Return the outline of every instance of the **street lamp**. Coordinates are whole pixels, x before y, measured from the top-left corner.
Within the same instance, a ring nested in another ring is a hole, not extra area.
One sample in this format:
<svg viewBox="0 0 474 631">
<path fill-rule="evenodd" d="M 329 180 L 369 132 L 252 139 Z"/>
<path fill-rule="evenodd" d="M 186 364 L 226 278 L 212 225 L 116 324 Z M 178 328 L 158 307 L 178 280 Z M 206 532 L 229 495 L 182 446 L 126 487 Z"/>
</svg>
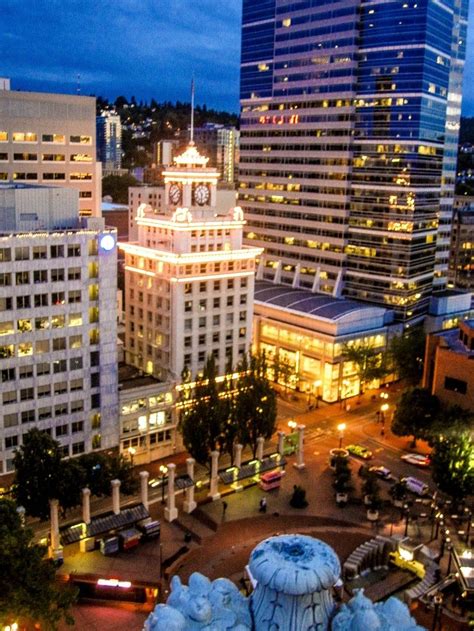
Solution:
<svg viewBox="0 0 474 631">
<path fill-rule="evenodd" d="M 345 423 L 341 423 L 337 425 L 337 429 L 339 432 L 339 449 L 343 448 L 342 447 L 342 443 L 344 435 L 344 432 L 346 428 L 346 424 Z"/>
<path fill-rule="evenodd" d="M 386 403 L 385 403 L 381 405 L 380 410 L 380 414 L 381 422 L 384 423 L 385 421 L 385 414 L 388 410 L 389 409 L 389 405 Z"/>
<path fill-rule="evenodd" d="M 433 602 L 434 600 L 434 615 L 433 620 L 432 631 L 435 631 L 436 627 L 437 627 L 441 617 L 441 611 L 443 600 L 443 596 L 439 591 L 434 597 Z"/>
<path fill-rule="evenodd" d="M 404 504 L 405 523 L 405 527 L 404 536 L 406 537 L 408 533 L 408 529 L 410 513 L 409 506 L 408 504 Z"/>
<path fill-rule="evenodd" d="M 129 457 L 130 455 L 131 467 L 135 466 L 134 465 L 134 456 L 136 452 L 136 449 L 133 447 L 129 447 L 128 449 Z"/>
<path fill-rule="evenodd" d="M 165 491 L 164 493 L 165 478 L 168 471 L 168 467 L 165 465 L 160 465 L 159 470 L 161 474 L 162 497 L 161 502 L 161 503 L 165 505 Z"/>
<path fill-rule="evenodd" d="M 288 421 L 288 425 L 291 430 L 293 431 L 295 430 L 297 426 L 297 422 L 292 419 Z"/>
</svg>

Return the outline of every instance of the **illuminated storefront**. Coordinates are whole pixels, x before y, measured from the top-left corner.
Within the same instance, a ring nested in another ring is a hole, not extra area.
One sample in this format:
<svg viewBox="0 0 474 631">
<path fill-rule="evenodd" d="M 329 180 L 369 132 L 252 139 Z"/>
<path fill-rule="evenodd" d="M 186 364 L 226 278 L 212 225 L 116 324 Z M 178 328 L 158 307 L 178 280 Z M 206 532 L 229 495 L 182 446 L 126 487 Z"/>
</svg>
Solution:
<svg viewBox="0 0 474 631">
<path fill-rule="evenodd" d="M 276 362 L 286 366 L 289 373 L 288 386 L 306 393 L 310 404 L 320 398 L 328 403 L 358 395 L 361 388 L 356 365 L 349 361 L 344 361 L 343 351 L 345 344 L 363 344 L 372 346 L 376 355 L 385 352 L 389 338 L 399 331 L 399 326 L 392 324 L 393 313 L 385 309 L 343 299 L 339 299 L 264 281 L 257 281 L 255 293 L 254 346 L 261 351 L 265 351 L 271 367 Z"/>
</svg>

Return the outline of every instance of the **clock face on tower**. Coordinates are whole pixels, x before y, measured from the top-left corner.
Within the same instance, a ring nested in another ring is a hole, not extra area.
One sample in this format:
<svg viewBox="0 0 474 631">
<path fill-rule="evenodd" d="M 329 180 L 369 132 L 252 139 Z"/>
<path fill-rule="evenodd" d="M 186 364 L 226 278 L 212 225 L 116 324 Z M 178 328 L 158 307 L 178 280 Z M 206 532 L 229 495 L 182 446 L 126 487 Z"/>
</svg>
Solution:
<svg viewBox="0 0 474 631">
<path fill-rule="evenodd" d="M 209 187 L 204 184 L 200 184 L 195 187 L 194 193 L 194 202 L 201 206 L 207 204 L 210 198 L 210 194 Z"/>
<path fill-rule="evenodd" d="M 181 189 L 179 185 L 177 184 L 172 184 L 169 189 L 169 199 L 170 203 L 176 205 L 180 203 L 181 201 Z"/>
</svg>

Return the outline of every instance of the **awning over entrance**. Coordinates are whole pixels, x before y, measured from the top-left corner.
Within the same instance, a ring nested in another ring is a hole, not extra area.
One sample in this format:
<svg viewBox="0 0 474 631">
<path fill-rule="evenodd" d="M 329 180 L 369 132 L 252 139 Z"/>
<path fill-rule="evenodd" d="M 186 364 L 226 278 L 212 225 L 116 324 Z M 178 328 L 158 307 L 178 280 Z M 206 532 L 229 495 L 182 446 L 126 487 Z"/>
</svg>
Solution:
<svg viewBox="0 0 474 631">
<path fill-rule="evenodd" d="M 90 524 L 86 524 L 81 521 L 61 529 L 60 533 L 60 537 L 62 545 L 66 545 L 78 542 L 82 539 L 99 535 L 118 529 L 122 529 L 133 525 L 139 521 L 149 517 L 149 512 L 141 502 L 123 509 L 118 515 L 110 511 L 93 517 Z"/>
<path fill-rule="evenodd" d="M 240 470 L 236 467 L 230 467 L 223 470 L 219 471 L 219 479 L 225 484 L 229 485 L 237 481 L 255 476 L 256 475 L 281 467 L 283 468 L 286 464 L 286 460 L 277 453 L 274 453 L 260 460 L 253 460 L 242 463 Z"/>
</svg>

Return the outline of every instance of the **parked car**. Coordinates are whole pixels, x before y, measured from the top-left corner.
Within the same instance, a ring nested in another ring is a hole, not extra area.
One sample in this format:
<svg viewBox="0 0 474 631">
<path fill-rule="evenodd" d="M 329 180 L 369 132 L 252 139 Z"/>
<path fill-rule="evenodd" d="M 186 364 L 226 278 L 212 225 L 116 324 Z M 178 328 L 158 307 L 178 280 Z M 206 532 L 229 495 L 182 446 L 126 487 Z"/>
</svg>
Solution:
<svg viewBox="0 0 474 631">
<path fill-rule="evenodd" d="M 381 465 L 379 466 L 373 466 L 369 468 L 369 472 L 375 473 L 378 476 L 385 480 L 387 480 L 391 478 L 391 470 Z"/>
<path fill-rule="evenodd" d="M 373 457 L 373 453 L 367 448 L 363 446 L 356 444 L 352 444 L 345 447 L 348 452 L 365 460 L 371 459 Z"/>
<path fill-rule="evenodd" d="M 421 467 L 428 467 L 431 461 L 429 456 L 420 454 L 415 454 L 411 453 L 409 454 L 405 454 L 401 456 L 401 459 L 411 464 Z"/>
<path fill-rule="evenodd" d="M 417 478 L 409 476 L 407 477 L 401 478 L 401 482 L 405 484 L 407 490 L 417 495 L 422 496 L 426 496 L 429 492 L 429 488 L 427 484 Z"/>
</svg>

